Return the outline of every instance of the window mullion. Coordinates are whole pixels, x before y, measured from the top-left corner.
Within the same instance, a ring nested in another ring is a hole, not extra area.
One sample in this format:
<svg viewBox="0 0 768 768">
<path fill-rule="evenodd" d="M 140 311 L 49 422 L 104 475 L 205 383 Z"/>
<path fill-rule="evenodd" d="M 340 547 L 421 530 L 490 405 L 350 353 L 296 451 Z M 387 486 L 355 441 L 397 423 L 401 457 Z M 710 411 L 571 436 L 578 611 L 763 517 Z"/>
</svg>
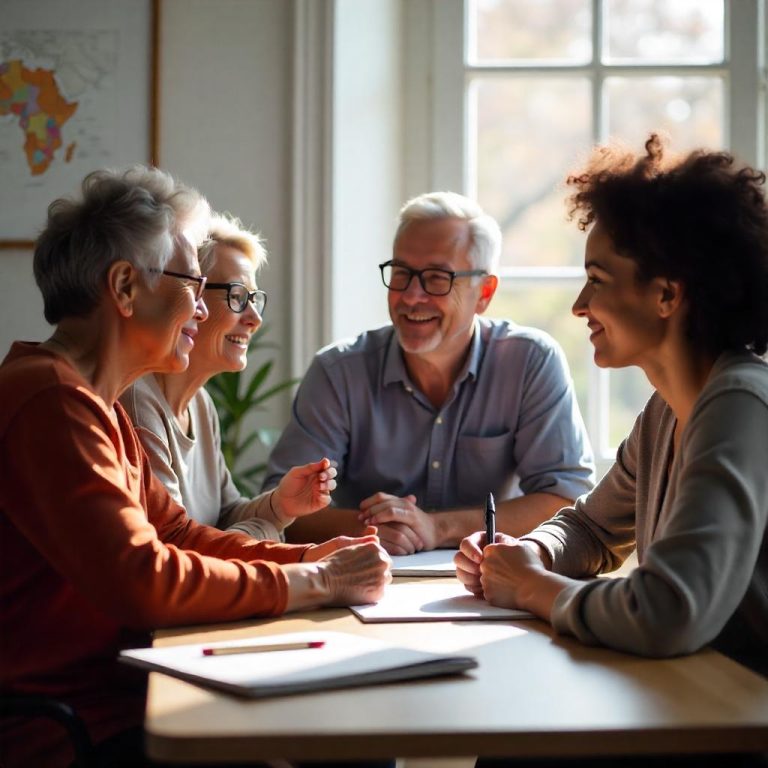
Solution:
<svg viewBox="0 0 768 768">
<path fill-rule="evenodd" d="M 760 0 L 742 0 L 725 4 L 726 60 L 729 64 L 729 76 L 726 81 L 725 144 L 743 160 L 752 165 L 759 165 L 766 160 L 762 155 L 759 112 L 762 101 L 755 95 L 761 93 L 760 48 Z M 766 98 L 763 87 L 761 97 Z"/>
<path fill-rule="evenodd" d="M 432 185 L 434 189 L 467 190 L 467 166 L 464 152 L 456 152 L 457 148 L 468 146 L 468 122 L 466 118 L 467 104 L 465 77 L 465 9 L 463 0 L 432 0 L 432 31 L 433 52 L 432 71 L 440 75 L 433 78 L 432 112 L 434 116 L 431 167 Z"/>
<path fill-rule="evenodd" d="M 592 38 L 592 118 L 593 122 L 592 127 L 593 141 L 598 142 L 604 138 L 607 127 L 605 116 L 603 93 L 603 74 L 602 70 L 603 50 L 603 37 L 602 0 L 592 0 L 592 17 L 593 21 Z"/>
<path fill-rule="evenodd" d="M 590 344 L 588 368 L 589 372 L 586 411 L 585 417 L 597 460 L 606 459 L 609 447 L 610 421 L 610 380 L 608 371 L 599 369 L 592 358 Z M 607 132 L 606 105 L 603 86 L 604 82 L 603 55 L 604 41 L 603 8 L 604 4 L 603 0 L 592 0 L 592 75 L 591 80 L 592 94 L 592 135 L 595 142 L 605 141 Z"/>
</svg>

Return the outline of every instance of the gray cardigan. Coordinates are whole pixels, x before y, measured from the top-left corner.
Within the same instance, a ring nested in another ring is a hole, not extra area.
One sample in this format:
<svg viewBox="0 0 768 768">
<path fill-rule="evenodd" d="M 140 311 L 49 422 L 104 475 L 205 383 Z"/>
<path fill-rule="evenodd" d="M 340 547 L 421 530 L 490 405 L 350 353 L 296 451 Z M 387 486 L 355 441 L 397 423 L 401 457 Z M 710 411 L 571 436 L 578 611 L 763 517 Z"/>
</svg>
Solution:
<svg viewBox="0 0 768 768">
<path fill-rule="evenodd" d="M 616 569 L 636 545 L 639 567 L 624 579 L 592 579 L 566 588 L 556 599 L 551 620 L 557 631 L 574 635 L 584 643 L 603 645 L 648 656 L 668 656 L 692 652 L 708 644 L 768 675 L 768 364 L 755 355 L 726 353 L 719 357 L 683 431 L 678 455 L 671 457 L 675 415 L 657 393 L 653 395 L 618 451 L 616 463 L 596 488 L 525 537 L 541 544 L 552 557 L 554 571 L 578 579 Z"/>
</svg>

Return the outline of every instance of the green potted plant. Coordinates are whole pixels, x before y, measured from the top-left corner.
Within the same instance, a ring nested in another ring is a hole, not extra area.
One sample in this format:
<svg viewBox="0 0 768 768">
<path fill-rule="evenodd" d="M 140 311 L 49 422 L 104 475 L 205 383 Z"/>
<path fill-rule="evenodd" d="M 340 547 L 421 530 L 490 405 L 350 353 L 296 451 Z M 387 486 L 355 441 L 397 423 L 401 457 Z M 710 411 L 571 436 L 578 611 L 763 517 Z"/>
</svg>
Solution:
<svg viewBox="0 0 768 768">
<path fill-rule="evenodd" d="M 299 379 L 287 379 L 269 387 L 268 382 L 275 361 L 270 359 L 262 363 L 251 373 L 253 362 L 242 372 L 227 372 L 216 375 L 209 380 L 206 387 L 214 402 L 220 419 L 222 450 L 227 465 L 240 492 L 249 497 L 257 494 L 266 466 L 266 462 L 258 462 L 245 466 L 241 466 L 246 453 L 256 441 L 269 451 L 280 430 L 266 428 L 248 429 L 246 422 L 248 416 L 257 411 L 265 411 L 267 401 L 296 384 Z M 263 339 L 268 326 L 261 326 L 252 339 L 249 355 L 258 355 L 266 349 L 278 346 Z"/>
</svg>

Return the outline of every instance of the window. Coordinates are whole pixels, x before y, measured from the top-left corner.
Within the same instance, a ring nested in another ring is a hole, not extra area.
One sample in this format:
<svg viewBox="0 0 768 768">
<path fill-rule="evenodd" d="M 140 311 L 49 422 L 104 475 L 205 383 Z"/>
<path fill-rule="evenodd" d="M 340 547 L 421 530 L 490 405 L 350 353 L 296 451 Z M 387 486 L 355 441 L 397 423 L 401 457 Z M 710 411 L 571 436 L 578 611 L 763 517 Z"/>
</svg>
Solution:
<svg viewBox="0 0 768 768">
<path fill-rule="evenodd" d="M 435 144 L 439 149 L 439 169 L 434 175 L 438 186 L 460 189 L 474 197 L 500 222 L 504 236 L 500 289 L 487 313 L 544 328 L 564 346 L 601 469 L 608 468 L 618 442 L 626 435 L 652 389 L 638 369 L 608 371 L 595 368 L 584 324 L 571 316 L 570 308 L 583 282 L 583 235 L 566 217 L 564 177 L 593 143 L 617 136 L 639 151 L 650 132 L 662 128 L 670 135 L 673 150 L 729 147 L 748 162 L 760 165 L 765 153 L 765 9 L 763 0 L 498 0 L 435 0 L 434 107 Z"/>
</svg>

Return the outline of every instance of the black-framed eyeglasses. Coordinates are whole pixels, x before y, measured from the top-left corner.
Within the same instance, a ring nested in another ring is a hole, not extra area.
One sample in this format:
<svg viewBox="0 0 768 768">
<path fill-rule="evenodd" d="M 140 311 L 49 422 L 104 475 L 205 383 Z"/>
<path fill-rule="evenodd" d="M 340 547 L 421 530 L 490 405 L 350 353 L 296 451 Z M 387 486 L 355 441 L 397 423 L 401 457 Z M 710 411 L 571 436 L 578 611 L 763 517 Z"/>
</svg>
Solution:
<svg viewBox="0 0 768 768">
<path fill-rule="evenodd" d="M 207 281 L 207 276 L 198 276 L 166 270 L 160 270 L 155 268 L 151 268 L 147 271 L 154 273 L 160 274 L 180 279 L 195 283 L 194 290 L 195 301 L 199 301 L 203 295 L 203 291 Z"/>
<path fill-rule="evenodd" d="M 414 276 L 417 277 L 425 293 L 436 296 L 446 295 L 451 291 L 455 279 L 461 277 L 487 276 L 487 271 L 479 269 L 472 270 L 454 271 L 437 268 L 429 268 L 421 270 L 415 270 L 403 265 L 397 264 L 392 261 L 388 261 L 379 265 L 383 283 L 390 290 L 401 292 L 406 291 Z"/>
<path fill-rule="evenodd" d="M 206 289 L 225 289 L 227 292 L 227 299 L 229 308 L 234 312 L 239 313 L 243 312 L 249 302 L 253 304 L 254 308 L 259 315 L 263 317 L 267 301 L 267 295 L 265 291 L 258 289 L 250 292 L 245 284 L 237 282 L 231 282 L 227 283 L 207 283 Z"/>
</svg>

